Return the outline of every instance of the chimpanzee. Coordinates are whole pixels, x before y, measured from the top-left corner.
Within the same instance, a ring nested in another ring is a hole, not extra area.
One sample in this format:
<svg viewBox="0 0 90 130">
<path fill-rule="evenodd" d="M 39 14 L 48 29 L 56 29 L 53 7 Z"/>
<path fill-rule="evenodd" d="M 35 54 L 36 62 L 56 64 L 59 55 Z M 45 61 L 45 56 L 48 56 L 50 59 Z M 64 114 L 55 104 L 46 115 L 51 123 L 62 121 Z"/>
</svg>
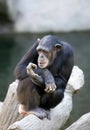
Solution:
<svg viewBox="0 0 90 130">
<path fill-rule="evenodd" d="M 49 114 L 48 110 L 49 110 L 54 107 L 61 102 L 64 96 L 64 92 L 73 67 L 74 61 L 73 50 L 71 46 L 69 44 L 62 41 L 57 37 L 52 35 L 48 35 L 46 36 L 45 36 L 41 39 L 37 39 L 36 41 L 30 50 L 25 54 L 21 60 L 17 65 L 14 72 L 17 79 L 19 79 L 19 82 L 17 90 L 17 96 L 20 103 L 19 108 L 19 113 L 22 114 L 27 114 L 32 113 L 36 115 L 38 117 L 42 119 L 46 117 L 49 118 Z"/>
</svg>

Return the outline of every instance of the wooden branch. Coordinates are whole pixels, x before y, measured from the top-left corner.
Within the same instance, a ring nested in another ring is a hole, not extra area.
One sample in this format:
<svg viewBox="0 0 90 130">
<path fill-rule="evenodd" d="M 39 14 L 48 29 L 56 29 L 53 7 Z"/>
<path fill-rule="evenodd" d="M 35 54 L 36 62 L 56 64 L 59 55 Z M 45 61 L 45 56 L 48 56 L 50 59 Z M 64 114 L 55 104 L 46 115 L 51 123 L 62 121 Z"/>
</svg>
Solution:
<svg viewBox="0 0 90 130">
<path fill-rule="evenodd" d="M 64 130 L 90 130 L 90 112 L 84 115 L 78 120 L 69 127 L 66 129 Z"/>
<path fill-rule="evenodd" d="M 84 75 L 82 71 L 82 70 L 75 66 L 74 67 L 71 76 L 68 82 L 63 101 L 59 104 L 53 109 L 52 108 L 50 112 L 51 116 L 51 120 L 46 119 L 41 120 L 35 116 L 36 115 L 31 114 L 25 117 L 22 117 L 18 112 L 18 105 L 16 89 L 17 89 L 18 82 L 17 80 L 10 85 L 9 88 L 7 95 L 2 107 L 0 114 L 0 130 L 33 130 L 48 130 L 46 129 L 53 130 L 60 130 L 60 129 L 66 122 L 69 117 L 70 113 L 72 109 L 72 97 L 73 93 L 80 89 L 82 86 L 83 88 L 84 80 Z"/>
<path fill-rule="evenodd" d="M 3 104 L 3 102 L 0 102 L 0 112 L 1 112 Z"/>
</svg>

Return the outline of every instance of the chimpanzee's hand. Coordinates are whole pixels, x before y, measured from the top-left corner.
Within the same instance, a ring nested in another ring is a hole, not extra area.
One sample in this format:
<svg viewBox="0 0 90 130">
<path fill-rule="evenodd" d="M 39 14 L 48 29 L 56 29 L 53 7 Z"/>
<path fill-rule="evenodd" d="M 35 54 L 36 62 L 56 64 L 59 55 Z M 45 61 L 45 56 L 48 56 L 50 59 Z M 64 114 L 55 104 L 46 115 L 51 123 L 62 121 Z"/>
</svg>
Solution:
<svg viewBox="0 0 90 130">
<path fill-rule="evenodd" d="M 48 83 L 46 83 L 45 87 L 46 86 L 44 90 L 45 90 L 46 93 L 51 93 L 55 91 L 56 87 L 55 83 L 53 82 L 51 83 L 46 84 Z"/>
<path fill-rule="evenodd" d="M 51 93 L 55 91 L 56 87 L 56 86 L 55 82 L 54 77 L 51 72 L 47 69 L 44 69 L 43 73 L 44 77 L 45 85 L 45 89 L 44 89 L 46 93 Z"/>
<path fill-rule="evenodd" d="M 37 74 L 32 70 L 37 69 L 37 65 L 33 63 L 29 63 L 27 67 L 26 66 L 27 72 L 27 74 L 32 77 L 35 77 L 39 75 Z"/>
<path fill-rule="evenodd" d="M 42 87 L 44 83 L 43 78 L 36 73 L 35 74 L 34 69 L 37 69 L 37 65 L 33 63 L 29 63 L 27 67 L 26 66 L 27 72 L 27 73 L 30 77 L 33 83 L 41 87 Z"/>
</svg>

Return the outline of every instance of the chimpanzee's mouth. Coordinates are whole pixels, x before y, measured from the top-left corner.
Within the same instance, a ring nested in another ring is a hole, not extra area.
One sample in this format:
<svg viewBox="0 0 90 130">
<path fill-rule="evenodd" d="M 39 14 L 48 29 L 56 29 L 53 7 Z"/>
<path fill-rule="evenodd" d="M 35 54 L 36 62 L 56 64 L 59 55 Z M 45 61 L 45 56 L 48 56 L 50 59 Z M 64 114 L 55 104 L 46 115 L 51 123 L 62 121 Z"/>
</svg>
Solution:
<svg viewBox="0 0 90 130">
<path fill-rule="evenodd" d="M 38 64 L 40 68 L 43 68 L 45 65 L 45 63 L 43 62 L 41 62 Z"/>
<path fill-rule="evenodd" d="M 46 63 L 44 62 L 39 62 L 40 65 L 44 65 Z"/>
</svg>

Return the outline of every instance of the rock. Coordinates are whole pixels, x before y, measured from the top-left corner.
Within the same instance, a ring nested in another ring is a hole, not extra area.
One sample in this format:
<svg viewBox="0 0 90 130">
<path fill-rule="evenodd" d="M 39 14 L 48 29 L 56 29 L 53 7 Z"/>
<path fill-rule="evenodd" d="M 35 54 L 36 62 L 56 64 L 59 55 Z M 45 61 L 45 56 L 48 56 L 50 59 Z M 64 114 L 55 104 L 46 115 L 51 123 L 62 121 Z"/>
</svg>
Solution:
<svg viewBox="0 0 90 130">
<path fill-rule="evenodd" d="M 45 32 L 49 31 L 56 32 L 60 32 L 77 31 L 86 30 L 90 30 L 90 0 L 85 1 L 83 0 L 77 1 L 79 0 L 67 0 L 69 1 L 63 0 L 43 0 L 45 1 L 39 0 L 18 0 L 18 2 L 14 0 L 7 0 L 7 2 L 9 13 L 12 19 L 14 20 L 15 24 L 15 31 L 22 32 Z"/>
</svg>

